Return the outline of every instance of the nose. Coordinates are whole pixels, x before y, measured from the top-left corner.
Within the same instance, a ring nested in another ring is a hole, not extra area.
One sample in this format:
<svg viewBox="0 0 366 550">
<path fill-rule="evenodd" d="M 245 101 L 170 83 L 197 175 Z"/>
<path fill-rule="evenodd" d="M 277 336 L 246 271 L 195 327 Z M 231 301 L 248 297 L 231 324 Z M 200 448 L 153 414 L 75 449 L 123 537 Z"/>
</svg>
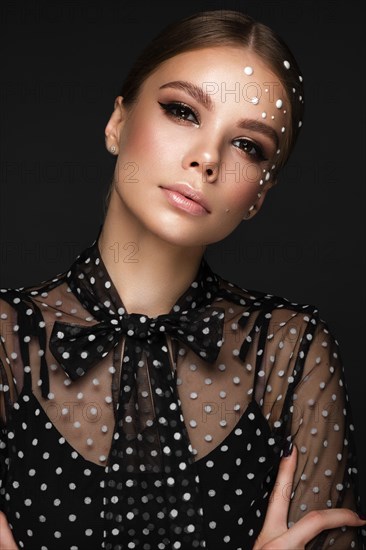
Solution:
<svg viewBox="0 0 366 550">
<path fill-rule="evenodd" d="M 203 182 L 213 183 L 218 177 L 220 165 L 219 164 L 219 149 L 214 139 L 203 139 L 203 141 L 201 136 L 200 144 L 194 143 L 184 157 L 183 162 L 183 167 L 187 170 L 199 172 L 200 175 Z"/>
</svg>

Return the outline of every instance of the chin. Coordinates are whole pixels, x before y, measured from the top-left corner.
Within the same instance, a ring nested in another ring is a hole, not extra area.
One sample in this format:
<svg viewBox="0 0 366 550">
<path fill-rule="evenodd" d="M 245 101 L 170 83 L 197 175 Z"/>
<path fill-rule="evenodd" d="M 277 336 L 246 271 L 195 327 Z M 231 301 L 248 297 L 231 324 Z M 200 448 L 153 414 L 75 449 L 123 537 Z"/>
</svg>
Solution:
<svg viewBox="0 0 366 550">
<path fill-rule="evenodd" d="M 148 227 L 149 231 L 154 234 L 160 239 L 176 247 L 193 247 L 202 246 L 202 235 L 196 230 L 187 230 L 187 228 L 183 228 L 182 224 L 178 220 L 174 223 L 166 223 L 162 222 L 158 227 Z"/>
</svg>

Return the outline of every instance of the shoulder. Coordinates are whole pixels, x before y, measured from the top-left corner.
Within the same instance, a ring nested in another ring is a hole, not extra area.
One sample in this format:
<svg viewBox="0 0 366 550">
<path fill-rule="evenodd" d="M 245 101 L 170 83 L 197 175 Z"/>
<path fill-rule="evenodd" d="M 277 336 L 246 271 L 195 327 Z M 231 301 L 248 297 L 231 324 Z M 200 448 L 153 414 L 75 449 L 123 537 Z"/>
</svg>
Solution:
<svg viewBox="0 0 366 550">
<path fill-rule="evenodd" d="M 17 289 L 12 289 L 0 288 L 0 335 L 3 342 L 6 336 L 9 332 L 10 328 L 13 328 L 16 322 L 17 314 L 17 310 L 18 304 L 22 301 L 18 294 Z"/>
<path fill-rule="evenodd" d="M 299 318 L 303 318 L 305 322 L 311 322 L 312 318 L 317 321 L 321 321 L 320 313 L 317 306 L 311 303 L 306 303 L 293 301 L 286 297 L 269 293 L 262 290 L 256 289 L 245 288 L 223 278 L 219 276 L 220 286 L 220 290 L 230 301 L 230 295 L 232 295 L 232 300 L 242 304 L 244 310 L 249 308 L 255 310 L 275 314 L 277 322 L 286 322 L 295 317 Z"/>
<path fill-rule="evenodd" d="M 5 334 L 14 333 L 19 330 L 18 323 L 21 323 L 29 319 L 30 323 L 33 312 L 43 306 L 48 307 L 49 296 L 52 289 L 64 283 L 66 271 L 56 276 L 32 285 L 23 287 L 16 287 L 0 288 L 0 335 L 4 336 Z"/>
<path fill-rule="evenodd" d="M 276 341 L 282 346 L 290 350 L 303 341 L 303 348 L 308 348 L 310 344 L 325 347 L 332 344 L 339 345 L 328 321 L 324 318 L 322 313 L 315 304 L 294 301 L 287 297 L 273 294 L 261 290 L 246 288 L 220 277 L 220 295 L 229 302 L 235 303 L 235 312 L 236 320 L 241 324 L 257 325 L 257 329 L 264 326 L 266 329 L 267 339 Z"/>
</svg>

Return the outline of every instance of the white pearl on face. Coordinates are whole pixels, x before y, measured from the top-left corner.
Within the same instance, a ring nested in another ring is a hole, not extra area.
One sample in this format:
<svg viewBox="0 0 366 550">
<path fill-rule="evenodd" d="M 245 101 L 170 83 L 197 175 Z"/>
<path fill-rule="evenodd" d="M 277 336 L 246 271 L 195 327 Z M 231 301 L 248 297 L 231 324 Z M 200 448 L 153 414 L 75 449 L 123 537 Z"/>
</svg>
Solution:
<svg viewBox="0 0 366 550">
<path fill-rule="evenodd" d="M 289 69 L 290 67 L 290 63 L 286 60 L 285 59 L 283 63 L 286 69 Z"/>
<path fill-rule="evenodd" d="M 251 99 L 251 103 L 256 104 L 260 103 L 259 102 L 259 98 L 255 96 Z"/>
<path fill-rule="evenodd" d="M 253 74 L 253 68 L 249 66 L 246 66 L 244 69 L 244 73 L 249 76 Z"/>
<path fill-rule="evenodd" d="M 276 107 L 279 109 L 282 107 L 283 103 L 281 99 L 278 99 L 276 102 Z"/>
<path fill-rule="evenodd" d="M 262 112 L 261 116 L 263 117 L 261 118 L 266 118 L 267 114 L 266 112 Z"/>
</svg>

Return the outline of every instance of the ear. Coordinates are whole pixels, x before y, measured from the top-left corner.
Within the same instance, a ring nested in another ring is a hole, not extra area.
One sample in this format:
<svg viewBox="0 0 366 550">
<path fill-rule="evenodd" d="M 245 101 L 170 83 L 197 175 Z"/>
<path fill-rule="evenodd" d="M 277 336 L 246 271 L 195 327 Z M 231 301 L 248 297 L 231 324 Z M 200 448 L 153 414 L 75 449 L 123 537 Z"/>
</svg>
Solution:
<svg viewBox="0 0 366 550">
<path fill-rule="evenodd" d="M 109 150 L 111 146 L 115 147 L 118 152 L 118 145 L 119 147 L 120 135 L 121 131 L 125 123 L 127 116 L 127 110 L 123 103 L 123 96 L 117 96 L 114 103 L 114 110 L 105 128 L 105 136 L 106 146 Z"/>
<path fill-rule="evenodd" d="M 253 209 L 250 213 L 251 215 L 248 217 L 253 218 L 255 214 L 259 212 L 266 196 L 266 195 L 270 188 L 276 185 L 277 181 L 275 180 L 271 180 L 267 182 L 264 188 L 261 192 L 261 195 L 257 200 Z"/>
</svg>

